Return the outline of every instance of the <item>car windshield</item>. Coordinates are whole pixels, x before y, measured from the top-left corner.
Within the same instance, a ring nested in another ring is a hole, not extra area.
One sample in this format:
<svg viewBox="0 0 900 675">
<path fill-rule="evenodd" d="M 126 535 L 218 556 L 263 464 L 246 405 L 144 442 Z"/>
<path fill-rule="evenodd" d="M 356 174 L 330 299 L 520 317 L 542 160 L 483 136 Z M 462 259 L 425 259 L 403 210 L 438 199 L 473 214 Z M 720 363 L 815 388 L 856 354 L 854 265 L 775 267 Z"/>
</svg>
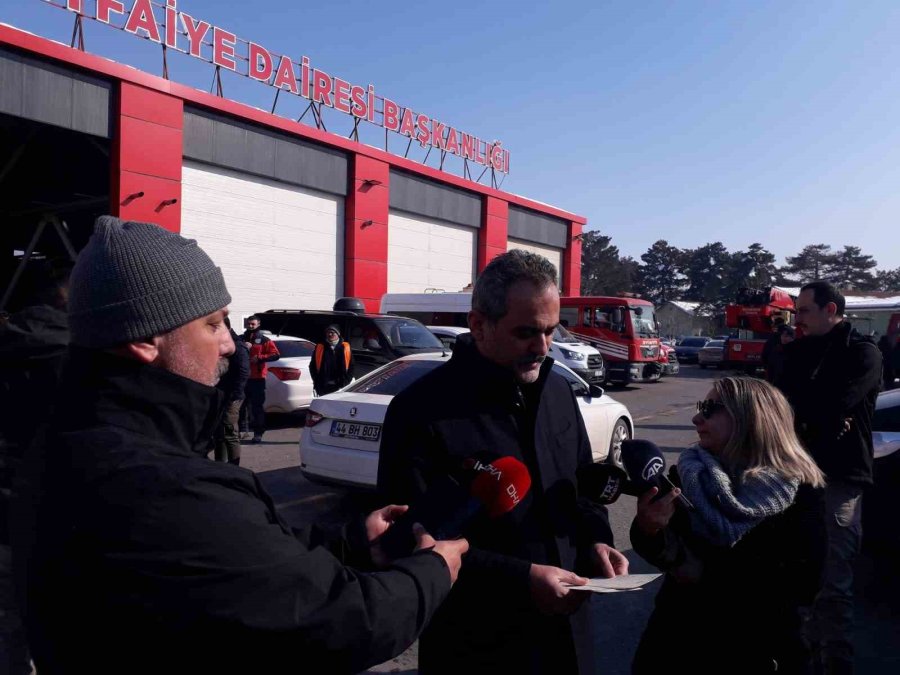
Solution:
<svg viewBox="0 0 900 675">
<path fill-rule="evenodd" d="M 708 343 L 708 339 L 702 338 L 688 338 L 681 341 L 679 346 L 686 347 L 701 347 Z"/>
<path fill-rule="evenodd" d="M 371 394 L 395 395 L 406 388 L 426 374 L 441 365 L 445 361 L 430 360 L 400 360 L 391 362 L 382 368 L 358 380 L 347 387 L 342 391 Z"/>
<path fill-rule="evenodd" d="M 580 341 L 576 338 L 562 325 L 558 325 L 554 330 L 553 337 L 553 341 L 562 344 L 578 344 Z"/>
<path fill-rule="evenodd" d="M 315 346 L 312 342 L 301 340 L 284 340 L 274 339 L 275 344 L 282 358 L 297 357 L 305 357 L 310 356 L 314 353 Z"/>
<path fill-rule="evenodd" d="M 633 328 L 635 334 L 643 337 L 658 337 L 658 330 L 653 306 L 648 305 L 640 306 L 629 306 Z"/>
<path fill-rule="evenodd" d="M 443 344 L 424 325 L 412 319 L 402 318 L 393 319 L 379 318 L 374 321 L 384 334 L 391 346 L 398 348 L 429 350 L 443 350 Z"/>
</svg>

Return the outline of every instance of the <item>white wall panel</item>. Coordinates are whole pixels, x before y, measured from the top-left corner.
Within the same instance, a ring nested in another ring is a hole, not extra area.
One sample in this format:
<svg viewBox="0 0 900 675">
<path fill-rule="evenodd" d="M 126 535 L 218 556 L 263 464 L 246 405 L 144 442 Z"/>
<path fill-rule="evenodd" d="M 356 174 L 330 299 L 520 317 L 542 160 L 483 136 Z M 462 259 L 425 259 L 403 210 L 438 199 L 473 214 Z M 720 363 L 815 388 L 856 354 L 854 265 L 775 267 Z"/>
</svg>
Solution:
<svg viewBox="0 0 900 675">
<path fill-rule="evenodd" d="M 335 299 L 342 295 L 344 270 L 344 198 L 196 162 L 185 161 L 182 178 L 182 235 L 198 240 L 200 245 L 221 268 L 233 299 L 231 310 L 236 317 L 271 308 L 312 309 L 330 309 Z"/>
<path fill-rule="evenodd" d="M 388 293 L 422 292 L 430 288 L 439 288 L 448 291 L 458 291 L 474 281 L 477 238 L 477 230 L 411 214 L 391 211 L 389 216 L 388 239 Z"/>
<path fill-rule="evenodd" d="M 517 249 L 527 251 L 541 255 L 547 258 L 557 268 L 557 283 L 561 285 L 561 279 L 562 259 L 563 251 L 552 247 L 544 246 L 529 242 L 512 239 L 508 239 L 507 251 Z"/>
</svg>

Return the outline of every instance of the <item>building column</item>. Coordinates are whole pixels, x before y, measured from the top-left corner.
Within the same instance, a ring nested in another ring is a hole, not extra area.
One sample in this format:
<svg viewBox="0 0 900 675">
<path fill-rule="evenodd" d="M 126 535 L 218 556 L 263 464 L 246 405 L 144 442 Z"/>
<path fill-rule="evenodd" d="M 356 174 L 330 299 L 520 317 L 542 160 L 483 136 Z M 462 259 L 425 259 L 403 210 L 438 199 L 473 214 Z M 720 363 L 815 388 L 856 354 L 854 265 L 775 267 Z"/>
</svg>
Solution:
<svg viewBox="0 0 900 675">
<path fill-rule="evenodd" d="M 181 210 L 181 185 L 183 154 L 183 103 L 181 99 L 126 82 L 121 82 L 115 119 L 116 126 L 111 156 L 111 214 L 124 219 L 155 223 L 172 232 L 180 232 Z"/>
<path fill-rule="evenodd" d="M 482 225 L 478 232 L 477 271 L 479 274 L 494 257 L 506 252 L 507 248 L 508 224 L 508 202 L 493 196 L 485 196 L 483 200 Z"/>
<path fill-rule="evenodd" d="M 575 222 L 569 222 L 568 231 L 568 243 L 563 255 L 562 285 L 561 294 L 565 296 L 579 296 L 581 279 L 581 261 L 582 249 L 581 236 L 583 232 L 583 224 Z"/>
<path fill-rule="evenodd" d="M 351 189 L 346 200 L 345 213 L 344 272 L 344 295 L 362 299 L 368 312 L 379 312 L 381 297 L 387 290 L 389 193 L 390 167 L 385 162 L 359 155 L 354 155 L 351 162 Z"/>
</svg>

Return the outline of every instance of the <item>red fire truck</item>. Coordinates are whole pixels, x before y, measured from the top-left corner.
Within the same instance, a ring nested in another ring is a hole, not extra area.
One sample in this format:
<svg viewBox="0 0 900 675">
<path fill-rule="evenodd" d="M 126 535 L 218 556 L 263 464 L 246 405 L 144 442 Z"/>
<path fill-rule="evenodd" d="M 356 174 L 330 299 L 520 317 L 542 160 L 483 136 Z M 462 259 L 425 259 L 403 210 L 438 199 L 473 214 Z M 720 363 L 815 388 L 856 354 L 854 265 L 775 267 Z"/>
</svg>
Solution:
<svg viewBox="0 0 900 675">
<path fill-rule="evenodd" d="M 745 370 L 752 373 L 762 366 L 761 361 L 762 351 L 767 339 L 775 332 L 775 319 L 781 317 L 790 326 L 795 303 L 788 293 L 776 287 L 765 287 L 761 289 L 749 288 L 740 288 L 734 302 L 726 307 L 726 325 L 738 334 L 728 339 L 726 352 L 723 359 L 725 367 Z"/>
<path fill-rule="evenodd" d="M 616 297 L 561 297 L 560 321 L 571 332 L 600 351 L 606 363 L 607 381 L 625 385 L 632 382 L 649 382 L 659 380 L 664 366 L 659 360 L 660 344 L 653 303 L 631 295 L 624 294 Z"/>
</svg>

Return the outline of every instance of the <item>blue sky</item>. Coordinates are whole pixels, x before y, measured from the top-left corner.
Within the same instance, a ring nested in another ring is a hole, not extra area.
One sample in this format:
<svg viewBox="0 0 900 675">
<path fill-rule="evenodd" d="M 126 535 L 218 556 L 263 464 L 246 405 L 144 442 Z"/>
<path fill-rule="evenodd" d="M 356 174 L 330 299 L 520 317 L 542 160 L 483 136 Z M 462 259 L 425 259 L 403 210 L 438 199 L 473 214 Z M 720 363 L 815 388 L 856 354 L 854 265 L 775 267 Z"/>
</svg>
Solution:
<svg viewBox="0 0 900 675">
<path fill-rule="evenodd" d="M 759 240 L 782 260 L 810 243 L 859 246 L 878 260 L 880 269 L 900 268 L 900 39 L 900 2 L 828 2 L 722 1 L 716 2 L 561 2 L 534 4 L 507 1 L 418 4 L 357 2 L 299 3 L 295 1 L 178 0 L 178 9 L 293 57 L 309 56 L 315 66 L 357 84 L 375 83 L 378 93 L 484 139 L 500 139 L 511 154 L 511 170 L 502 188 L 588 217 L 589 228 L 608 234 L 623 253 L 637 257 L 660 237 L 681 248 L 719 240 L 733 251 Z M 86 23 L 86 49 L 154 73 L 161 71 L 159 47 L 95 22 Z M 46 37 L 68 42 L 72 15 L 37 0 L 1 0 L 0 20 Z M 222 79 L 226 96 L 266 109 L 272 104 L 273 89 L 226 72 Z M 171 79 L 208 90 L 213 68 L 177 53 L 170 58 Z M 296 117 L 303 111 L 303 101 L 282 95 L 277 111 Z M 346 135 L 350 126 L 339 112 L 327 111 L 326 125 Z M 383 145 L 383 134 L 370 127 L 362 140 Z M 390 149 L 402 152 L 406 146 L 395 136 Z"/>
</svg>

